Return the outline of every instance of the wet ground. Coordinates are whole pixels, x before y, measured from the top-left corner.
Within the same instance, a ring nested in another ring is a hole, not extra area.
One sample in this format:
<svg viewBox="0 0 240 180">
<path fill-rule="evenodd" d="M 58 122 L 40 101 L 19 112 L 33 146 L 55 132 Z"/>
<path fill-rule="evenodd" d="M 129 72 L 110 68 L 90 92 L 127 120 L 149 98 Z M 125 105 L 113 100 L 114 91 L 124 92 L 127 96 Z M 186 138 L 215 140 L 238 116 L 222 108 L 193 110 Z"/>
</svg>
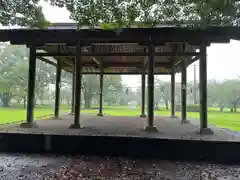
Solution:
<svg viewBox="0 0 240 180">
<path fill-rule="evenodd" d="M 32 156 L 24 155 L 19 155 L 1 154 L 0 157 L 0 180 L 41 180 L 47 177 L 49 177 L 60 169 L 63 164 L 68 164 L 69 160 L 65 157 L 45 157 L 38 155 L 30 155 Z"/>
<path fill-rule="evenodd" d="M 240 180 L 240 166 L 230 166 L 211 164 L 192 163 L 174 162 L 175 163 L 164 161 L 154 160 L 150 159 L 146 160 L 119 158 L 88 156 L 70 157 L 72 158 L 65 157 L 61 157 L 33 155 L 30 156 L 26 155 L 14 155 L 0 154 L 0 180 L 102 180 L 124 180 L 144 180 L 148 179 L 161 180 Z"/>
</svg>

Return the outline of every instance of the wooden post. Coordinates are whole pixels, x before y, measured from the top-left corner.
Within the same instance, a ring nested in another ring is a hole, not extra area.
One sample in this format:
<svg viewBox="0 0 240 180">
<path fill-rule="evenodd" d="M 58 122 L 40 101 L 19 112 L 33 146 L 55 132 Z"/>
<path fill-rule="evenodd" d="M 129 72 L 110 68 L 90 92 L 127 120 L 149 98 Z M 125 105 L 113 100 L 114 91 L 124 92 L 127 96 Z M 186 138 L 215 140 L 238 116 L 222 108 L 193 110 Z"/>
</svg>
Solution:
<svg viewBox="0 0 240 180">
<path fill-rule="evenodd" d="M 145 71 L 145 64 L 144 64 L 142 69 L 142 73 L 141 78 L 142 76 L 141 85 L 141 94 L 142 92 L 141 96 L 142 94 L 141 101 L 141 113 L 140 117 L 144 118 L 146 117 L 145 110 L 145 84 L 146 86 L 145 81 L 145 76 L 146 78 Z"/>
<path fill-rule="evenodd" d="M 171 75 L 171 118 L 176 118 L 175 113 L 175 72 L 172 72 Z"/>
<path fill-rule="evenodd" d="M 30 48 L 29 55 L 29 63 L 28 80 L 28 91 L 27 108 L 27 113 L 26 122 L 21 124 L 20 127 L 26 128 L 30 128 L 37 127 L 37 125 L 34 121 L 34 115 L 35 97 L 35 87 L 36 69 L 36 48 L 35 46 L 31 46 Z"/>
<path fill-rule="evenodd" d="M 75 70 L 76 72 L 75 67 L 75 61 L 76 61 L 74 57 L 73 61 L 72 72 L 72 95 L 71 110 L 70 115 L 74 115 L 74 111 L 75 101 Z"/>
<path fill-rule="evenodd" d="M 103 69 L 101 66 L 100 71 L 100 94 L 99 109 L 99 114 L 98 112 L 97 116 L 104 116 L 102 111 L 103 105 L 103 80 L 104 74 L 103 73 Z"/>
<path fill-rule="evenodd" d="M 76 49 L 76 53 L 75 70 L 75 92 L 74 115 L 74 124 L 70 125 L 70 129 L 71 128 L 77 129 L 80 128 L 80 113 L 81 95 L 81 80 L 82 74 L 81 76 L 82 62 L 82 57 L 81 46 L 79 45 L 77 45 Z"/>
<path fill-rule="evenodd" d="M 187 106 L 186 108 L 187 104 L 187 74 L 186 61 L 184 58 L 181 63 L 182 63 L 181 66 L 181 72 L 182 70 L 181 77 L 181 123 L 185 123 L 188 122 L 187 119 Z"/>
<path fill-rule="evenodd" d="M 209 128 L 208 127 L 208 116 L 207 97 L 207 47 L 205 43 L 203 42 L 200 47 L 200 53 L 199 68 L 200 84 L 199 82 L 200 92 L 200 133 L 205 134 L 213 134 L 213 131 Z"/>
<path fill-rule="evenodd" d="M 155 46 L 152 44 L 150 44 L 148 48 L 149 55 L 148 60 L 148 123 L 146 127 L 145 128 L 146 131 L 157 132 L 157 129 L 155 125 L 154 127 L 154 68 L 155 64 L 154 60 Z"/>
<path fill-rule="evenodd" d="M 61 75 L 61 69 L 60 62 L 58 59 L 57 63 L 56 72 L 56 77 L 55 92 L 55 105 L 54 114 L 54 118 L 58 118 L 59 117 L 59 113 L 60 97 L 60 91 Z"/>
</svg>

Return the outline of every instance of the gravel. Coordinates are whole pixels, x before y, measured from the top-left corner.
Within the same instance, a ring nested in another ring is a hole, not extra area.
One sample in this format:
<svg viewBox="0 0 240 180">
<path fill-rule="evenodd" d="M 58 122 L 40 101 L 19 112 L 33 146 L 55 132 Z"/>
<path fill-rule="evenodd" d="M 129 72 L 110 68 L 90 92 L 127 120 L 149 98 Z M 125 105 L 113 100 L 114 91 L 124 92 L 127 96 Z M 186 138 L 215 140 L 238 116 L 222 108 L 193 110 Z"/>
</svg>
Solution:
<svg viewBox="0 0 240 180">
<path fill-rule="evenodd" d="M 64 157 L 46 157 L 38 155 L 31 156 L 19 154 L 19 155 L 13 154 L 15 155 L 5 154 L 0 154 L 0 180 L 42 180 L 46 177 L 50 176 L 61 168 L 61 164 L 67 164 L 69 160 L 68 158 Z"/>
<path fill-rule="evenodd" d="M 83 156 L 76 158 L 72 159 L 70 164 L 61 168 L 58 172 L 51 176 L 44 179 L 45 180 L 74 180 L 72 179 L 81 180 L 121 180 L 144 180 L 148 179 L 161 180 L 240 180 L 240 166 L 228 166 L 208 164 L 187 163 L 177 162 L 173 163 L 165 161 L 153 160 L 149 159 L 147 160 L 143 160 L 120 158 L 113 158 L 107 157 L 103 158 L 94 156 L 88 157 Z"/>
<path fill-rule="evenodd" d="M 240 166 L 232 166 L 212 164 L 191 163 L 162 161 L 151 159 L 130 159 L 118 157 L 117 158 L 90 156 L 68 157 L 59 157 L 49 156 L 49 157 L 37 155 L 33 156 L 21 155 L 6 155 L 2 154 L 0 157 L 0 180 L 121 180 L 152 180 L 150 179 L 159 180 L 240 180 Z"/>
</svg>

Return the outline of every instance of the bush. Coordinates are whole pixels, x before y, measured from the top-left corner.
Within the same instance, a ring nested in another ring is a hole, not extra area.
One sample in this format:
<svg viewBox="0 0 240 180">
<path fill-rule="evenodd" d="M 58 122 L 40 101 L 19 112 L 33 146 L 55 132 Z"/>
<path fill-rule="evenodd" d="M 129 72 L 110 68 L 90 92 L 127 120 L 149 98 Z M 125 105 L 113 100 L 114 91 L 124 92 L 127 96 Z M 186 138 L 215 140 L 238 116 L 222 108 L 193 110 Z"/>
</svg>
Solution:
<svg viewBox="0 0 240 180">
<path fill-rule="evenodd" d="M 192 105 L 187 105 L 187 112 L 200 112 L 200 108 L 198 104 L 190 104 Z M 176 111 L 181 111 L 181 105 L 176 105 Z"/>
</svg>

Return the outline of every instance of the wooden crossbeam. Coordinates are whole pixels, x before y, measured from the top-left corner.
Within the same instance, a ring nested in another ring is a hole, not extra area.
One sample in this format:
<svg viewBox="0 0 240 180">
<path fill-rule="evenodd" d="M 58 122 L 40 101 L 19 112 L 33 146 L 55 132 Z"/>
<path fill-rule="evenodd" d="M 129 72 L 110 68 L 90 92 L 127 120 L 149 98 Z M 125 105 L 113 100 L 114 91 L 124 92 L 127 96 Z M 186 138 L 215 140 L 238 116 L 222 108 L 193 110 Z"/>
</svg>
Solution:
<svg viewBox="0 0 240 180">
<path fill-rule="evenodd" d="M 105 67 L 136 67 L 137 65 L 141 65 L 141 63 L 121 63 L 117 62 L 119 63 L 102 63 L 102 66 Z M 92 67 L 99 68 L 101 67 L 95 64 L 96 63 L 91 63 L 83 62 L 82 66 L 83 65 L 85 67 Z M 163 63 L 163 62 L 161 63 L 155 63 L 155 67 L 169 67 L 172 65 L 168 63 Z"/>
<path fill-rule="evenodd" d="M 83 51 L 82 56 L 116 56 L 147 56 L 150 54 L 147 52 L 139 52 L 121 53 L 92 53 L 84 52 Z M 201 54 L 198 52 L 175 52 L 177 53 L 171 52 L 156 52 L 155 51 L 154 56 L 197 56 Z M 63 56 L 68 57 L 76 56 L 76 54 L 71 52 L 67 53 L 56 53 L 58 52 L 50 53 L 51 52 L 45 53 L 40 52 L 35 54 L 37 55 L 35 56 L 44 56 L 48 57 L 50 56 L 59 57 Z"/>
</svg>

